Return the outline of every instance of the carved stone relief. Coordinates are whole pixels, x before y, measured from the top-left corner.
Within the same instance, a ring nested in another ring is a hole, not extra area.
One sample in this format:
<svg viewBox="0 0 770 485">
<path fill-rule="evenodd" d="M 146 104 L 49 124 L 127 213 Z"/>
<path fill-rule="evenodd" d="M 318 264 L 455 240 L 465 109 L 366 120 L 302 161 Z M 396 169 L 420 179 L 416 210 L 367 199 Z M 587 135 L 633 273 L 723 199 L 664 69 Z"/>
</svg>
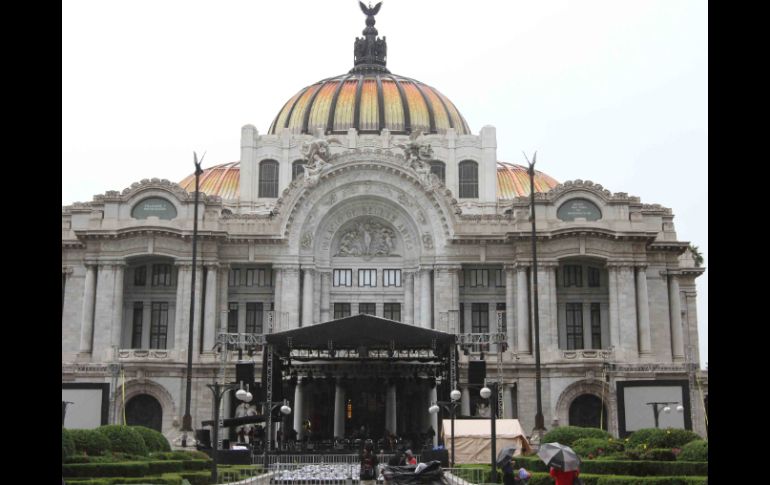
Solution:
<svg viewBox="0 0 770 485">
<path fill-rule="evenodd" d="M 427 249 L 432 249 L 433 247 L 433 243 L 432 236 L 429 234 L 423 234 L 422 239 L 424 248 Z"/>
<path fill-rule="evenodd" d="M 301 240 L 301 247 L 304 249 L 310 249 L 310 248 L 312 244 L 312 240 L 313 238 L 312 233 L 308 232 L 305 232 L 302 237 Z"/>
<path fill-rule="evenodd" d="M 396 247 L 395 238 L 395 232 L 390 228 L 377 222 L 373 219 L 363 219 L 355 224 L 354 228 L 347 230 L 340 239 L 335 256 L 343 257 L 348 256 L 398 256 L 395 252 Z"/>
</svg>

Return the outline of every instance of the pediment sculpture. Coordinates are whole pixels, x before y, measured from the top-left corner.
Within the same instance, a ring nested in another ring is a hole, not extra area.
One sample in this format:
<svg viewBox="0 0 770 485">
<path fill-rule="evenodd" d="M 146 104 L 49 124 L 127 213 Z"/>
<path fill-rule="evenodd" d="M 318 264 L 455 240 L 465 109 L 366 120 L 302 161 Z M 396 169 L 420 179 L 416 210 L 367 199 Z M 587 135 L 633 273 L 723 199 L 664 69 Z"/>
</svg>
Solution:
<svg viewBox="0 0 770 485">
<path fill-rule="evenodd" d="M 334 256 L 349 257 L 399 256 L 395 254 L 396 246 L 396 238 L 394 230 L 384 225 L 372 220 L 366 220 L 361 222 L 356 223 L 354 227 L 346 231 L 339 240 L 338 249 Z"/>
<path fill-rule="evenodd" d="M 337 138 L 324 138 L 322 134 L 318 134 L 317 137 L 308 142 L 303 143 L 300 150 L 307 161 L 304 169 L 305 179 L 307 183 L 311 186 L 315 185 L 318 181 L 322 172 L 327 168 L 331 166 L 330 160 L 332 156 L 329 148 L 331 144 L 343 145 Z"/>
<path fill-rule="evenodd" d="M 405 160 L 404 165 L 417 172 L 419 178 L 427 187 L 434 187 L 438 185 L 439 181 L 437 176 L 431 172 L 430 162 L 433 158 L 433 151 L 430 145 L 424 142 L 421 131 L 414 131 L 409 136 L 409 141 L 406 143 L 395 144 L 394 146 L 403 149 Z"/>
</svg>

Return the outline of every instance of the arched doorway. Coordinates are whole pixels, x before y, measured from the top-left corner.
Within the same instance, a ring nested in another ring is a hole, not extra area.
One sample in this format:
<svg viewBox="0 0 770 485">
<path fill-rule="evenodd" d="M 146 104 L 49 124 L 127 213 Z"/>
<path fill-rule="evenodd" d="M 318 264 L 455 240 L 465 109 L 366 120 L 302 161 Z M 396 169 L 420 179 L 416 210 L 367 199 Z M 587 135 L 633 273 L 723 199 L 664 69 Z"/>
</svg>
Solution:
<svg viewBox="0 0 770 485">
<path fill-rule="evenodd" d="M 129 425 L 137 425 L 142 426 L 162 432 L 162 408 L 159 402 L 152 396 L 146 394 L 142 394 L 130 399 L 126 404 L 126 423 Z"/>
<path fill-rule="evenodd" d="M 607 412 L 599 397 L 592 394 L 584 394 L 574 399 L 569 408 L 569 425 L 574 426 L 598 428 L 607 429 Z"/>
</svg>

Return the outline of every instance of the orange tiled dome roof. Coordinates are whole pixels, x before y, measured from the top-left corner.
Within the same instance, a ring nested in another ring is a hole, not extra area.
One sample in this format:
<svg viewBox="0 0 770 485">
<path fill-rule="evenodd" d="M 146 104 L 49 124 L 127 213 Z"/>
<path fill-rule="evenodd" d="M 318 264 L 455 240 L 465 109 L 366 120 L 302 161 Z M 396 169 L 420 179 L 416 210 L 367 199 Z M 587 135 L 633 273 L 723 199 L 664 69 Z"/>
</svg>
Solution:
<svg viewBox="0 0 770 485">
<path fill-rule="evenodd" d="M 285 104 L 270 126 L 269 134 L 277 134 L 286 127 L 294 134 L 314 134 L 320 127 L 326 134 L 347 132 L 349 128 L 356 128 L 359 133 L 378 133 L 385 128 L 396 134 L 407 134 L 418 129 L 426 133 L 445 133 L 448 128 L 454 128 L 458 134 L 471 134 L 470 130 L 465 120 L 452 102 L 437 90 L 416 80 L 384 72 L 365 71 L 350 73 L 322 80 L 302 89 Z"/>
<path fill-rule="evenodd" d="M 217 195 L 226 200 L 233 200 L 239 198 L 239 182 L 240 162 L 230 162 L 205 169 L 200 177 L 200 191 L 209 195 Z M 497 198 L 507 200 L 517 197 L 529 195 L 529 180 L 527 168 L 519 165 L 502 162 L 498 162 L 497 171 Z M 559 184 L 556 180 L 544 173 L 536 171 L 535 178 L 535 191 L 540 192 L 546 192 Z M 194 191 L 195 177 L 191 174 L 184 178 L 179 185 L 189 192 Z"/>
</svg>

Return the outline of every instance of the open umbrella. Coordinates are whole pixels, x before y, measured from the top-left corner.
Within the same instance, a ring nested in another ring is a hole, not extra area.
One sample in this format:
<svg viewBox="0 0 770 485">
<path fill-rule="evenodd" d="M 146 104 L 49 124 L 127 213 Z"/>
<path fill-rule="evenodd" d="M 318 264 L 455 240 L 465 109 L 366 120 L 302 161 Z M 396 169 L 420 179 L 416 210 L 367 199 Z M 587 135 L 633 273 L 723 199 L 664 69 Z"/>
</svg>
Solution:
<svg viewBox="0 0 770 485">
<path fill-rule="evenodd" d="M 515 452 L 518 448 L 513 446 L 507 446 L 500 451 L 497 456 L 497 466 L 502 467 L 512 460 Z"/>
<path fill-rule="evenodd" d="M 570 471 L 577 470 L 582 462 L 573 449 L 568 446 L 555 442 L 553 443 L 546 443 L 542 444 L 537 454 L 544 462 L 548 466 L 560 469 L 564 471 Z"/>
</svg>

